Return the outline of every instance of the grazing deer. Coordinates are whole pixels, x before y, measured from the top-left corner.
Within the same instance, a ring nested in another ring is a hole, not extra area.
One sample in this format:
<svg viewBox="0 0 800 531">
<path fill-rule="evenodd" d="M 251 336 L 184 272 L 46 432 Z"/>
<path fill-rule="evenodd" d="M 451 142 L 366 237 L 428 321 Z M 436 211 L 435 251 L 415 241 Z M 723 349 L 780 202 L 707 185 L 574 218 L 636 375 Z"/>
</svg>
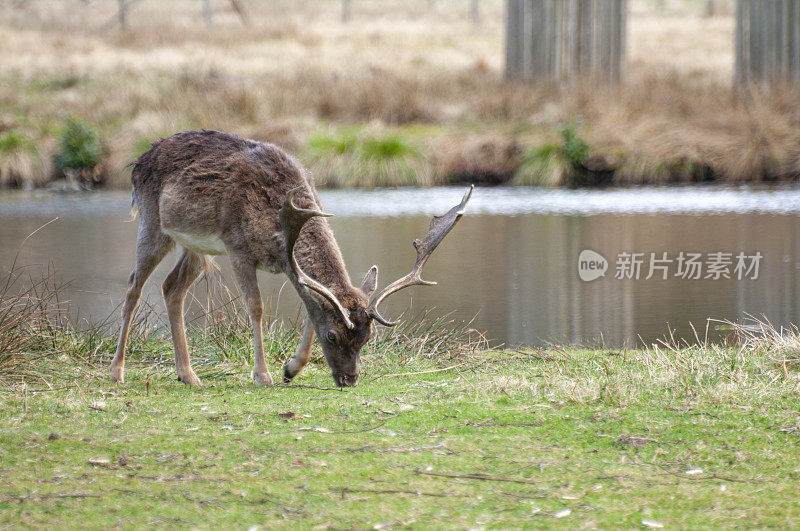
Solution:
<svg viewBox="0 0 800 531">
<path fill-rule="evenodd" d="M 260 385 L 273 385 L 263 352 L 262 320 L 263 306 L 255 272 L 259 269 L 285 273 L 301 297 L 308 315 L 301 344 L 284 367 L 284 381 L 289 382 L 307 364 L 315 334 L 319 335 L 323 351 L 337 386 L 354 386 L 358 380 L 360 350 L 370 337 L 372 320 L 389 327 L 398 324 L 382 317 L 377 307 L 387 296 L 409 286 L 436 284 L 421 279 L 420 272 L 427 259 L 462 215 L 473 190 L 469 189 L 460 203 L 442 216 L 434 217 L 425 239 L 413 241 L 418 256 L 411 272 L 387 286 L 370 300 L 377 284 L 378 266 L 371 266 L 359 288 L 352 285 L 340 251 L 327 222 L 311 175 L 293 158 L 275 146 L 219 132 L 203 130 L 180 133 L 157 142 L 134 162 L 132 173 L 133 196 L 140 216 L 136 262 L 123 308 L 123 320 L 117 350 L 110 369 L 113 382 L 124 382 L 125 347 L 133 314 L 147 277 L 177 242 L 184 252 L 162 286 L 171 329 L 178 379 L 188 385 L 199 386 L 200 381 L 191 367 L 183 317 L 185 294 L 203 270 L 213 267 L 207 255 L 228 255 L 237 282 L 246 302 L 254 334 L 254 380 Z"/>
</svg>

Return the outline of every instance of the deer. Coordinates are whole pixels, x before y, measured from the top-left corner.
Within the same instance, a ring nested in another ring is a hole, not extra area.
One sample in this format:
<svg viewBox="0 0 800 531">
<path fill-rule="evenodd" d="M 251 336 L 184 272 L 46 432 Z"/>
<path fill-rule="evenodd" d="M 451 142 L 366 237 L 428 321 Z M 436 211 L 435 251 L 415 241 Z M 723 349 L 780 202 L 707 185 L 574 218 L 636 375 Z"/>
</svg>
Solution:
<svg viewBox="0 0 800 531">
<path fill-rule="evenodd" d="M 133 315 L 146 280 L 169 251 L 179 245 L 183 252 L 161 287 L 170 325 L 178 380 L 190 386 L 202 386 L 191 365 L 184 319 L 184 305 L 188 290 L 201 274 L 215 271 L 212 256 L 227 255 L 248 314 L 253 335 L 254 359 L 252 377 L 258 385 L 270 386 L 274 383 L 265 359 L 263 341 L 263 304 L 257 280 L 257 270 L 286 275 L 298 294 L 307 314 L 300 344 L 283 367 L 283 383 L 290 383 L 309 361 L 314 338 L 318 336 L 324 357 L 339 388 L 357 385 L 361 349 L 371 336 L 373 321 L 390 328 L 400 323 L 383 318 L 378 307 L 391 294 L 412 286 L 437 284 L 421 278 L 421 269 L 464 212 L 475 186 L 470 186 L 460 203 L 441 216 L 433 216 L 427 236 L 412 242 L 418 255 L 411 271 L 376 294 L 378 266 L 370 267 L 359 286 L 352 285 L 340 250 L 329 225 L 312 175 L 299 161 L 276 146 L 217 131 L 203 130 L 182 132 L 156 142 L 131 165 L 132 206 L 139 219 L 135 263 L 123 304 L 121 328 L 116 352 L 110 366 L 112 382 L 124 383 L 125 350 Z"/>
</svg>

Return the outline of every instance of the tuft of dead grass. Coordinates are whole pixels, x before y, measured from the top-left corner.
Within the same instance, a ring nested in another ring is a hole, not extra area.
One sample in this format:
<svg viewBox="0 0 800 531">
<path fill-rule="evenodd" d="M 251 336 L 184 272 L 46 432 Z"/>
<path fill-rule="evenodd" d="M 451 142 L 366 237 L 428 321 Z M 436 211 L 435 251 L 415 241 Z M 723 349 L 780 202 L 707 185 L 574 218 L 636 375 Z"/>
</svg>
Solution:
<svg viewBox="0 0 800 531">
<path fill-rule="evenodd" d="M 0 345 L 0 377 L 12 375 L 28 374 L 31 364 L 44 356 L 48 346 L 52 343 L 52 329 L 50 325 L 54 304 L 59 291 L 50 272 L 40 278 L 28 277 L 28 287 L 20 287 L 25 272 L 23 268 L 15 268 L 0 279 Z"/>
<path fill-rule="evenodd" d="M 455 183 L 500 184 L 509 182 L 519 167 L 521 150 L 515 139 L 496 134 L 470 135 L 465 137 L 447 138 L 439 142 L 434 149 L 434 170 L 438 182 L 447 183 Z"/>
<path fill-rule="evenodd" d="M 400 375 L 452 371 L 460 375 L 449 384 L 453 391 L 477 396 L 524 394 L 535 400 L 587 404 L 600 402 L 612 405 L 630 404 L 656 396 L 665 401 L 695 399 L 744 404 L 789 396 L 800 393 L 800 331 L 796 326 L 776 327 L 764 319 L 748 319 L 740 323 L 722 322 L 715 325 L 732 333 L 728 341 L 709 342 L 707 332 L 696 334 L 693 341 L 677 340 L 670 334 L 658 342 L 636 350 L 555 346 L 537 350 L 491 348 L 485 337 L 468 322 L 459 324 L 447 316 L 436 318 L 425 312 L 405 319 L 398 327 L 378 331 L 363 351 L 367 374 L 375 378 Z M 113 315 L 102 322 L 77 327 L 63 298 L 64 285 L 58 283 L 51 269 L 35 279 L 26 268 L 14 266 L 0 285 L 0 382 L 52 389 L 53 382 L 85 377 L 102 378 L 115 348 L 118 329 Z M 240 299 L 218 284 L 205 301 L 195 301 L 203 309 L 188 323 L 194 363 L 205 378 L 247 374 L 252 363 L 252 331 Z M 129 346 L 130 364 L 160 374 L 170 370 L 173 362 L 172 346 L 163 321 L 145 303 L 134 319 Z M 273 318 L 266 327 L 265 346 L 270 364 L 280 364 L 294 351 L 300 339 L 299 319 L 286 323 Z M 317 344 L 312 354 L 312 363 L 325 364 Z M 508 372 L 509 367 L 517 367 L 524 378 Z M 277 301 L 270 300 L 268 308 L 277 307 Z"/>
<path fill-rule="evenodd" d="M 510 375 L 490 362 L 481 365 L 481 370 L 461 384 L 464 392 L 486 396 L 501 393 L 529 395 L 532 400 L 555 402 L 567 400 L 579 404 L 602 403 L 613 405 L 630 405 L 654 396 L 667 405 L 674 399 L 682 402 L 700 400 L 744 405 L 795 396 L 800 392 L 800 331 L 796 326 L 776 327 L 764 319 L 748 318 L 741 322 L 717 321 L 709 319 L 707 326 L 729 331 L 731 337 L 721 342 L 708 341 L 708 330 L 697 333 L 692 340 L 678 340 L 670 333 L 657 342 L 638 349 L 617 349 L 553 346 L 538 350 L 508 350 L 491 352 L 488 359 L 498 358 L 505 361 L 496 365 L 504 366 L 511 361 L 524 365 L 525 379 Z"/>
<path fill-rule="evenodd" d="M 744 321 L 735 323 L 727 321 L 722 323 L 723 327 L 732 331 L 738 344 L 748 351 L 756 352 L 764 356 L 765 360 L 781 370 L 784 376 L 788 378 L 790 370 L 794 372 L 800 370 L 800 329 L 794 324 L 777 327 L 764 318 L 747 317 Z"/>
<path fill-rule="evenodd" d="M 47 160 L 42 157 L 33 139 L 14 129 L 10 129 L 0 132 L 0 188 L 13 188 L 39 186 L 46 184 L 51 167 Z"/>
</svg>

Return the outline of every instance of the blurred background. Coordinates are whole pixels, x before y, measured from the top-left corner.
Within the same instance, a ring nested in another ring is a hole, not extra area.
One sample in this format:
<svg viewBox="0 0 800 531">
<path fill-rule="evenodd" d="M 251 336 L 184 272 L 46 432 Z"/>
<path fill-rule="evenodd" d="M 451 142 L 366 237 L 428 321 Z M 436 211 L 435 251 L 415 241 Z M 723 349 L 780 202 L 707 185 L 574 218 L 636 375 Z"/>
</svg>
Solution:
<svg viewBox="0 0 800 531">
<path fill-rule="evenodd" d="M 44 222 L 59 218 L 26 242 L 17 263 L 54 268 L 71 286 L 67 292 L 78 319 L 105 319 L 123 299 L 135 252 L 136 222 L 130 222 L 129 163 L 158 139 L 182 130 L 210 128 L 276 144 L 294 154 L 313 172 L 354 280 L 376 262 L 381 268 L 381 286 L 407 272 L 414 260 L 413 240 L 426 232 L 430 215 L 442 213 L 458 201 L 467 182 L 478 184 L 469 212 L 427 266 L 426 278 L 439 281 L 439 287 L 408 290 L 388 301 L 386 314 L 435 308 L 433 312 L 469 321 L 498 343 L 540 345 L 546 342 L 619 345 L 653 341 L 672 328 L 681 336 L 704 335 L 708 318 L 731 319 L 763 315 L 778 325 L 798 321 L 797 275 L 800 268 L 799 194 L 793 183 L 800 173 L 800 2 L 737 0 L 343 0 L 62 0 L 5 0 L 0 7 L 0 266 L 8 270 L 23 239 Z M 670 272 L 669 278 L 614 279 L 615 262 L 620 252 L 677 253 L 763 253 L 757 279 L 683 279 Z M 279 318 L 296 319 L 299 301 L 289 288 L 276 298 L 284 278 L 263 274 L 264 296 L 273 295 Z M 586 248 L 601 253 L 610 263 L 606 276 L 587 283 L 578 277 L 578 255 Z M 169 256 L 147 285 L 152 304 L 160 308 L 159 287 L 177 257 Z"/>
</svg>

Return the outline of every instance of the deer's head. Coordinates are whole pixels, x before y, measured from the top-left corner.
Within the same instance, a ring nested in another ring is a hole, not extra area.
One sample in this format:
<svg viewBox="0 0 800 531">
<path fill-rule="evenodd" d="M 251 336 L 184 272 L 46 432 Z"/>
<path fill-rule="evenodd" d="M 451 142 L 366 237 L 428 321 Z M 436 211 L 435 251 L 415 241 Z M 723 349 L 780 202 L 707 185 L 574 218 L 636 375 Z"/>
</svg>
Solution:
<svg viewBox="0 0 800 531">
<path fill-rule="evenodd" d="M 307 305 L 307 309 L 321 344 L 327 362 L 331 368 L 335 383 L 339 386 L 354 386 L 358 382 L 360 351 L 371 335 L 371 327 L 373 320 L 385 326 L 396 326 L 400 321 L 389 321 L 380 314 L 378 306 L 386 297 L 404 288 L 415 285 L 435 285 L 436 283 L 421 279 L 421 270 L 432 253 L 463 214 L 472 192 L 472 186 L 465 194 L 461 202 L 442 216 L 433 216 L 428 234 L 422 239 L 416 239 L 413 243 L 417 253 L 417 259 L 410 273 L 390 284 L 373 296 L 377 284 L 378 266 L 372 266 L 362 281 L 362 285 L 338 296 L 325 286 L 310 277 L 299 267 L 294 254 L 294 246 L 305 223 L 314 216 L 331 216 L 318 210 L 297 208 L 291 198 L 301 187 L 289 191 L 279 214 L 285 238 L 289 262 L 299 284 L 321 297 L 320 304 Z"/>
</svg>

